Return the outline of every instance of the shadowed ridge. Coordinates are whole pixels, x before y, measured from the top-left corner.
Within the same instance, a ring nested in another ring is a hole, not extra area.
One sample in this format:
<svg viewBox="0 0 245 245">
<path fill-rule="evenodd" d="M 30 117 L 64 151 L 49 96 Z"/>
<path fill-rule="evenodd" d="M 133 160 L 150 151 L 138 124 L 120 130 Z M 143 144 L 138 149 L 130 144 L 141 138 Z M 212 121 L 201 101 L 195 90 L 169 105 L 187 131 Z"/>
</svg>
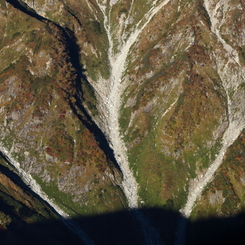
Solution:
<svg viewBox="0 0 245 245">
<path fill-rule="evenodd" d="M 17 0 L 6 0 L 6 2 L 7 2 L 17 9 L 18 9 L 24 13 L 28 15 L 37 19 L 38 20 L 43 22 L 43 21 L 47 20 L 47 19 L 37 14 L 35 10 L 31 8 L 25 3 L 21 1 Z"/>
<path fill-rule="evenodd" d="M 55 36 L 55 33 L 50 29 L 49 24 L 52 23 L 62 34 L 63 40 L 71 63 L 73 68 L 75 68 L 76 80 L 74 85 L 76 89 L 76 93 L 77 94 L 73 95 L 77 102 L 73 103 L 69 102 L 69 104 L 74 113 L 79 119 L 88 129 L 94 136 L 97 142 L 102 150 L 106 155 L 110 163 L 121 173 L 121 170 L 115 158 L 113 151 L 109 145 L 107 140 L 105 136 L 98 126 L 94 122 L 92 118 L 85 109 L 83 105 L 83 101 L 84 101 L 82 88 L 81 83 L 85 83 L 89 84 L 86 77 L 84 73 L 85 71 L 80 63 L 80 58 L 79 54 L 80 52 L 80 48 L 75 37 L 74 32 L 67 27 L 63 27 L 56 23 L 45 18 L 41 16 L 37 13 L 25 3 L 21 1 L 17 0 L 5 0 L 10 4 L 17 9 L 30 16 L 38 20 L 47 24 L 47 28 L 50 33 Z M 70 98 L 67 99 L 70 101 Z"/>
</svg>

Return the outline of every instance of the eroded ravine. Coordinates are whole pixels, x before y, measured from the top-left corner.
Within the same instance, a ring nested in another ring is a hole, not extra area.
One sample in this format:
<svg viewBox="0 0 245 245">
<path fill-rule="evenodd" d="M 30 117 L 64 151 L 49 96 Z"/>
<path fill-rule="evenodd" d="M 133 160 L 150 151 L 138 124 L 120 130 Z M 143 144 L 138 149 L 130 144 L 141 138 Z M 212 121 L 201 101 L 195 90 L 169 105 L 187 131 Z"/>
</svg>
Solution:
<svg viewBox="0 0 245 245">
<path fill-rule="evenodd" d="M 127 155 L 127 150 L 121 137 L 119 121 L 121 104 L 121 99 L 126 85 L 123 80 L 123 76 L 126 70 L 127 60 L 132 47 L 139 37 L 143 30 L 161 8 L 169 2 L 169 0 L 165 0 L 158 4 L 155 3 L 158 1 L 153 1 L 151 8 L 137 24 L 133 32 L 129 34 L 127 39 L 125 39 L 125 33 L 123 33 L 124 37 L 121 37 L 119 46 L 120 52 L 115 54 L 115 44 L 113 40 L 113 35 L 110 20 L 111 9 L 114 4 L 110 2 L 107 6 L 97 1 L 97 3 L 103 15 L 104 21 L 104 28 L 105 28 L 109 44 L 108 53 L 110 65 L 110 78 L 102 83 L 107 85 L 107 94 L 103 89 L 100 93 L 100 88 L 95 88 L 100 96 L 103 110 L 107 112 L 105 125 L 107 125 L 105 132 L 107 136 L 123 175 L 123 181 L 121 185 L 127 199 L 129 208 L 137 208 L 139 199 L 138 192 L 138 185 L 131 169 L 130 168 Z M 145 242 L 148 244 L 161 244 L 158 234 L 149 224 L 145 218 L 139 211 L 135 211 L 135 217 L 141 224 L 145 237 Z M 123 30 L 125 30 L 126 26 L 124 26 Z M 125 25 L 126 25 L 127 21 L 125 21 Z"/>
<path fill-rule="evenodd" d="M 209 167 L 203 177 L 200 179 L 197 178 L 193 180 L 192 184 L 189 189 L 187 200 L 186 204 L 180 211 L 185 218 L 189 218 L 196 203 L 198 199 L 201 195 L 205 187 L 211 182 L 214 175 L 222 163 L 225 155 L 228 149 L 235 141 L 238 137 L 245 126 L 245 122 L 244 111 L 241 109 L 232 108 L 231 104 L 232 105 L 229 91 L 237 87 L 238 87 L 239 83 L 236 78 L 230 74 L 232 70 L 228 68 L 233 65 L 237 70 L 237 75 L 244 80 L 243 75 L 245 71 L 241 65 L 239 60 L 239 56 L 236 50 L 223 39 L 219 31 L 225 19 L 220 20 L 218 17 L 219 16 L 218 12 L 221 8 L 225 8 L 226 4 L 222 1 L 220 1 L 215 5 L 212 1 L 204 0 L 204 6 L 209 16 L 211 24 L 211 30 L 218 40 L 222 45 L 227 54 L 226 59 L 218 58 L 217 66 L 217 70 L 227 97 L 227 116 L 229 124 L 223 135 L 222 140 L 222 146 L 213 163 Z M 181 245 L 185 244 L 185 235 L 186 223 L 184 219 L 180 219 L 178 228 L 177 232 L 175 245 Z M 226 10 L 222 11 L 225 15 Z"/>
<path fill-rule="evenodd" d="M 241 132 L 245 125 L 245 118 L 241 113 L 236 120 L 233 120 L 234 116 L 234 113 L 230 107 L 231 105 L 231 101 L 229 95 L 229 91 L 235 83 L 226 83 L 227 76 L 225 75 L 230 72 L 222 67 L 227 67 L 231 63 L 238 66 L 242 69 L 240 65 L 238 55 L 236 50 L 235 50 L 228 44 L 222 38 L 219 32 L 220 25 L 217 25 L 218 21 L 215 17 L 215 13 L 220 7 L 219 3 L 219 8 L 215 8 L 214 13 L 211 13 L 210 7 L 210 3 L 208 0 L 204 0 L 205 6 L 210 18 L 212 25 L 212 31 L 216 36 L 230 56 L 228 60 L 227 64 L 219 65 L 217 70 L 221 79 L 223 83 L 223 86 L 226 92 L 227 98 L 229 125 L 224 134 L 222 140 L 222 147 L 214 162 L 210 166 L 207 171 L 202 180 L 195 185 L 195 189 L 190 190 L 189 193 L 186 205 L 181 211 L 185 217 L 189 217 L 195 202 L 202 192 L 204 188 L 211 180 L 213 175 L 221 164 L 224 156 L 229 146 L 231 146 L 237 138 Z"/>
<path fill-rule="evenodd" d="M 229 146 L 231 146 L 237 138 L 241 132 L 245 125 L 245 119 L 241 112 L 236 112 L 231 109 L 231 102 L 229 94 L 229 90 L 237 83 L 234 81 L 227 83 L 227 74 L 229 73 L 228 66 L 230 63 L 236 65 L 240 66 L 240 73 L 244 72 L 239 62 L 237 51 L 235 50 L 228 44 L 222 38 L 219 32 L 220 25 L 217 26 L 218 20 L 215 16 L 215 11 L 218 11 L 218 8 L 215 8 L 214 13 L 211 13 L 210 6 L 210 1 L 206 0 L 204 2 L 212 24 L 212 30 L 219 40 L 223 45 L 224 49 L 227 51 L 230 56 L 226 64 L 222 64 L 222 62 L 218 65 L 217 69 L 227 95 L 228 116 L 229 120 L 229 125 L 224 134 L 222 139 L 223 145 L 220 151 L 215 160 L 209 168 L 206 173 L 204 177 L 196 186 L 194 190 L 190 191 L 187 202 L 185 206 L 182 210 L 182 213 L 187 217 L 189 217 L 195 202 L 202 192 L 203 188 L 209 183 L 213 175 L 222 162 L 224 156 Z M 239 114 L 239 117 L 234 117 L 234 113 Z M 224 67 L 228 67 L 227 68 L 223 69 Z M 232 118 L 236 118 L 235 120 Z"/>
<path fill-rule="evenodd" d="M 120 53 L 114 53 L 115 45 L 113 41 L 113 34 L 110 25 L 110 16 L 106 13 L 110 14 L 112 5 L 111 3 L 107 6 L 102 4 L 97 1 L 98 6 L 99 6 L 104 18 L 104 24 L 109 42 L 109 50 L 108 54 L 110 63 L 111 73 L 109 79 L 102 83 L 107 84 L 107 94 L 104 90 L 99 93 L 100 89 L 96 89 L 102 99 L 101 103 L 103 103 L 105 112 L 107 110 L 107 115 L 105 124 L 108 125 L 105 131 L 109 139 L 111 146 L 114 151 L 116 159 L 122 171 L 124 178 L 122 185 L 122 187 L 128 200 L 128 204 L 130 208 L 138 208 L 138 185 L 129 166 L 127 155 L 127 151 L 120 134 L 119 116 L 121 104 L 121 98 L 125 89 L 125 84 L 123 80 L 123 76 L 125 72 L 127 63 L 127 59 L 134 44 L 138 39 L 143 30 L 161 8 L 170 1 L 166 0 L 156 4 L 157 1 L 153 1 L 152 6 L 148 12 L 144 16 L 136 25 L 135 29 L 126 40 L 122 41 L 119 45 Z"/>
</svg>

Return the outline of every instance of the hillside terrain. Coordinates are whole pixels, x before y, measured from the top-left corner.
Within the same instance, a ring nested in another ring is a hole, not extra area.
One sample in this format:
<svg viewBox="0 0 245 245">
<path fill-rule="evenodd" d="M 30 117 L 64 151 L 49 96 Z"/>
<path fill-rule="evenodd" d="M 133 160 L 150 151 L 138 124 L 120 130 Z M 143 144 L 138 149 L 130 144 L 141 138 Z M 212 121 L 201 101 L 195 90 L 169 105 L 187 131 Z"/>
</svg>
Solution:
<svg viewBox="0 0 245 245">
<path fill-rule="evenodd" d="M 58 227 L 48 232 L 55 234 L 52 244 L 68 244 L 63 237 L 71 237 L 71 243 L 94 244 L 201 244 L 200 240 L 211 244 L 209 238 L 203 239 L 205 232 L 212 234 L 214 244 L 226 230 L 231 231 L 223 240 L 223 244 L 231 244 L 233 234 L 240 241 L 244 242 L 243 213 L 245 209 L 245 17 L 245 3 L 241 0 L 130 0 L 62 0 L 58 1 L 42 0 L 0 0 L 0 138 L 1 165 L 0 172 L 0 204 L 4 207 L 0 212 L 0 228 L 5 236 L 4 244 L 14 244 L 18 236 L 16 229 L 39 230 L 32 236 L 39 237 L 48 230 L 41 224 L 46 221 L 50 227 Z M 19 244 L 32 244 L 30 236 L 26 241 L 19 241 Z M 64 236 L 58 236 L 62 229 Z"/>
</svg>

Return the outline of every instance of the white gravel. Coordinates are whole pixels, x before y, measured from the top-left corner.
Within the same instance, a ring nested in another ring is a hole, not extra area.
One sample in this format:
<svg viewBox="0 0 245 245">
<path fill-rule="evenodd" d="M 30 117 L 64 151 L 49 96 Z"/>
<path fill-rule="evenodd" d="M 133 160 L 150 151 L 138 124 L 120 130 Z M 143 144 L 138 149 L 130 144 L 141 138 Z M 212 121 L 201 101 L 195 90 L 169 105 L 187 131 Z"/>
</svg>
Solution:
<svg viewBox="0 0 245 245">
<path fill-rule="evenodd" d="M 222 143 L 223 145 L 221 149 L 214 162 L 210 166 L 207 171 L 202 180 L 197 183 L 194 187 L 190 189 L 186 205 L 181 211 L 185 217 L 189 217 L 195 202 L 202 192 L 204 188 L 211 180 L 214 174 L 218 168 L 221 164 L 224 156 L 229 146 L 231 146 L 237 138 L 241 132 L 245 125 L 245 120 L 244 115 L 238 113 L 239 116 L 234 117 L 234 113 L 230 107 L 231 103 L 230 98 L 228 94 L 228 90 L 233 86 L 231 79 L 229 84 L 225 81 L 228 73 L 232 71 L 226 71 L 226 69 L 221 69 L 221 67 L 218 67 L 218 71 L 221 78 L 223 82 L 223 85 L 227 93 L 229 120 L 229 125 L 225 132 L 223 136 Z M 229 59 L 227 63 L 234 63 L 240 67 L 239 58 L 236 50 L 235 50 L 222 39 L 219 30 L 220 26 L 224 20 L 220 21 L 217 17 L 218 15 L 216 12 L 220 10 L 220 7 L 223 3 L 223 1 L 218 2 L 216 6 L 211 10 L 211 1 L 207 0 L 204 0 L 204 5 L 210 17 L 212 25 L 212 32 L 217 36 L 219 40 L 223 45 L 224 48 L 228 53 L 231 58 Z M 224 66 L 228 69 L 228 65 Z M 232 120 L 232 118 L 236 118 L 236 120 Z"/>
<path fill-rule="evenodd" d="M 110 25 L 110 18 L 111 4 L 108 5 L 109 11 L 106 6 L 101 4 L 97 1 L 97 3 L 104 16 L 104 27 L 107 33 L 109 44 L 108 54 L 111 70 L 111 74 L 108 80 L 102 83 L 107 85 L 102 91 L 100 87 L 95 89 L 99 94 L 100 99 L 103 106 L 104 111 L 107 111 L 107 115 L 104 117 L 107 121 L 103 123 L 107 126 L 105 133 L 114 152 L 115 157 L 123 174 L 122 188 L 128 201 L 129 208 L 138 208 L 138 185 L 131 169 L 130 168 L 127 155 L 127 150 L 121 137 L 119 121 L 121 104 L 122 103 L 121 99 L 126 85 L 123 80 L 123 76 L 126 71 L 127 59 L 134 44 L 138 39 L 143 30 L 159 10 L 171 0 L 166 0 L 157 5 L 156 6 L 157 0 L 153 1 L 150 9 L 141 20 L 136 24 L 133 32 L 126 39 L 124 31 L 123 37 L 119 38 L 120 43 L 119 47 L 120 51 L 119 53 L 114 53 L 114 49 L 113 34 Z M 146 244 L 162 244 L 156 231 L 151 227 L 149 223 L 139 211 L 135 211 L 134 215 L 141 225 L 144 232 Z M 122 28 L 125 32 L 126 26 L 124 28 L 120 27 L 116 36 L 120 35 Z M 125 26 L 128 24 L 130 16 L 128 16 L 125 22 Z M 132 6 L 129 12 L 132 13 Z M 109 91 L 105 94 L 105 90 Z"/>
<path fill-rule="evenodd" d="M 187 201 L 184 207 L 180 211 L 184 217 L 188 218 L 190 216 L 196 202 L 201 195 L 204 189 L 212 180 L 215 173 L 222 163 L 225 154 L 227 150 L 234 142 L 238 137 L 245 126 L 245 119 L 243 106 L 234 107 L 234 104 L 241 105 L 244 103 L 240 98 L 235 98 L 231 99 L 228 91 L 238 87 L 241 82 L 245 82 L 244 77 L 245 70 L 240 64 L 238 53 L 220 36 L 220 28 L 225 21 L 224 17 L 228 7 L 227 1 L 219 0 L 216 4 L 210 0 L 204 0 L 204 5 L 210 18 L 211 24 L 211 30 L 219 40 L 226 52 L 225 54 L 226 60 L 223 57 L 219 58 L 219 55 L 216 55 L 217 63 L 217 69 L 220 77 L 223 83 L 223 86 L 226 92 L 227 97 L 229 125 L 224 134 L 222 140 L 222 146 L 215 160 L 210 166 L 204 176 L 201 180 L 196 179 L 192 181 L 192 185 L 190 185 Z M 185 235 L 186 223 L 181 218 L 176 235 L 176 240 L 175 245 L 181 245 L 185 244 Z M 237 67 L 236 74 L 228 67 L 232 65 Z M 220 15 L 220 11 L 223 11 L 222 18 Z M 237 99 L 236 103 L 233 102 Z"/>
<path fill-rule="evenodd" d="M 107 82 L 107 94 L 101 92 L 100 97 L 106 108 L 105 109 L 108 113 L 106 125 L 108 125 L 108 129 L 106 133 L 109 139 L 111 146 L 114 151 L 116 159 L 120 167 L 124 177 L 122 184 L 122 187 L 128 200 L 128 204 L 130 208 L 138 208 L 138 185 L 129 166 L 127 154 L 127 150 L 120 134 L 119 115 L 121 104 L 121 98 L 125 89 L 125 85 L 123 82 L 123 78 L 126 68 L 127 58 L 133 45 L 138 39 L 143 30 L 159 10 L 171 0 L 166 0 L 157 5 L 156 4 L 157 0 L 153 1 L 152 6 L 139 23 L 137 23 L 135 29 L 124 42 L 120 44 L 120 53 L 114 53 L 113 49 L 114 47 L 113 36 L 110 24 L 110 8 L 107 12 L 106 6 L 101 4 L 97 1 L 97 3 L 101 10 L 104 16 L 104 24 L 107 34 L 109 42 L 109 58 L 111 70 L 111 75 Z M 109 12 L 109 15 L 105 14 Z"/>
</svg>

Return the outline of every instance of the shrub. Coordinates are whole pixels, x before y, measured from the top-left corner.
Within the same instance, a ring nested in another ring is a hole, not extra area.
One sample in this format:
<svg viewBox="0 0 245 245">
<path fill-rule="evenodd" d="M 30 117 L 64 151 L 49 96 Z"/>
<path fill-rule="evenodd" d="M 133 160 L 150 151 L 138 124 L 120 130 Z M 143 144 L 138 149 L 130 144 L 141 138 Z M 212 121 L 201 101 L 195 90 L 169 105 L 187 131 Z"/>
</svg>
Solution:
<svg viewBox="0 0 245 245">
<path fill-rule="evenodd" d="M 10 224 L 12 220 L 11 217 L 0 211 L 0 225 L 1 225 L 5 228 Z"/>
</svg>

